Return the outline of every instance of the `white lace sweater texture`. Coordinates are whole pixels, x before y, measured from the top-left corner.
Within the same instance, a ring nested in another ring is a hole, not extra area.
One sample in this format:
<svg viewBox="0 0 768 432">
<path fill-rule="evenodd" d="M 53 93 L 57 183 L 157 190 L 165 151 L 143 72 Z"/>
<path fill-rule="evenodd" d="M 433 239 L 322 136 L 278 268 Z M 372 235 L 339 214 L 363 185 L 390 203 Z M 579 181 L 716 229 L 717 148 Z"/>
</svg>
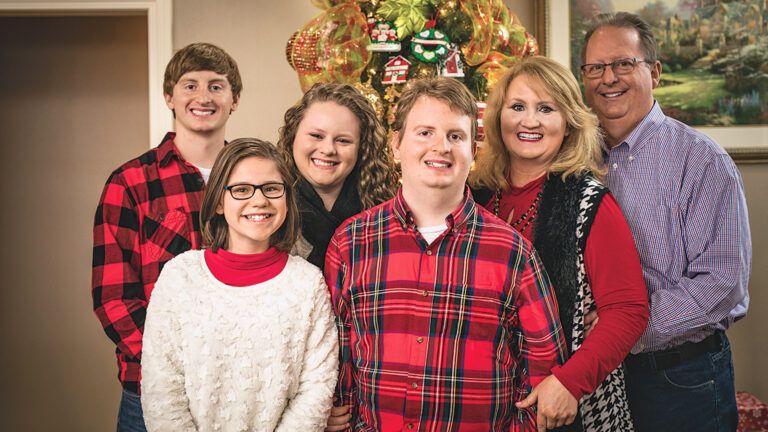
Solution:
<svg viewBox="0 0 768 432">
<path fill-rule="evenodd" d="M 209 271 L 202 251 L 190 251 L 178 256 L 166 264 L 155 286 L 148 309 L 143 340 L 142 369 L 142 406 L 148 431 L 322 431 L 327 421 L 337 377 L 338 344 L 327 287 L 319 270 L 301 258 L 291 256 L 282 272 L 271 280 L 249 287 L 232 287 L 219 282 Z"/>
</svg>

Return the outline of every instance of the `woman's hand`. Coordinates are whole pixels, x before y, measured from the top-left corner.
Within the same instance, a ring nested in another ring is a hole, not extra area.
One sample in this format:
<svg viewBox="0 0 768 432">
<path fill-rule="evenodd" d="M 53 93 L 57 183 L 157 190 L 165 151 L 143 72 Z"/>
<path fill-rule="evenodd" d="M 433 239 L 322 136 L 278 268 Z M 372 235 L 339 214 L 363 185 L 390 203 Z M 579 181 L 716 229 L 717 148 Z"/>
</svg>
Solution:
<svg viewBox="0 0 768 432">
<path fill-rule="evenodd" d="M 537 386 L 532 391 L 523 401 L 515 403 L 518 408 L 528 408 L 537 404 L 537 426 L 538 432 L 544 432 L 548 429 L 552 429 L 573 423 L 577 414 L 578 402 L 574 397 L 553 374 L 546 378 Z"/>
</svg>

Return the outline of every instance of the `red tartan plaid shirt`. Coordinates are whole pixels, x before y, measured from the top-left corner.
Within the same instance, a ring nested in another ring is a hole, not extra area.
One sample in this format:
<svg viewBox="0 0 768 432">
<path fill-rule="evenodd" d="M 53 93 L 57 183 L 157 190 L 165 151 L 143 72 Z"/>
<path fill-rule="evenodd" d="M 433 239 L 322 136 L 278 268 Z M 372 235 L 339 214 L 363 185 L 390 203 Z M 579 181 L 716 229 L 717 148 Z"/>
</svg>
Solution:
<svg viewBox="0 0 768 432">
<path fill-rule="evenodd" d="M 426 431 L 535 431 L 535 410 L 518 410 L 513 403 L 523 399 L 556 365 L 563 363 L 567 355 L 552 287 L 533 247 L 507 224 L 476 204 L 467 191 L 461 205 L 446 219 L 448 229 L 429 246 L 418 232 L 401 192 L 395 198 L 347 220 L 336 232 L 327 251 L 325 273 L 337 319 L 340 341 L 340 377 L 337 389 L 338 405 L 349 404 L 353 407 L 353 431 L 421 430 Z"/>
<path fill-rule="evenodd" d="M 126 390 L 139 393 L 142 337 L 147 307 L 153 287 L 164 264 L 175 256 L 187 250 L 200 248 L 202 240 L 199 223 L 199 213 L 203 197 L 204 181 L 197 168 L 183 160 L 174 144 L 175 133 L 168 133 L 159 146 L 124 164 L 112 173 L 106 182 L 95 216 L 93 235 L 92 291 L 94 311 L 108 336 L 115 343 L 120 382 Z"/>
</svg>

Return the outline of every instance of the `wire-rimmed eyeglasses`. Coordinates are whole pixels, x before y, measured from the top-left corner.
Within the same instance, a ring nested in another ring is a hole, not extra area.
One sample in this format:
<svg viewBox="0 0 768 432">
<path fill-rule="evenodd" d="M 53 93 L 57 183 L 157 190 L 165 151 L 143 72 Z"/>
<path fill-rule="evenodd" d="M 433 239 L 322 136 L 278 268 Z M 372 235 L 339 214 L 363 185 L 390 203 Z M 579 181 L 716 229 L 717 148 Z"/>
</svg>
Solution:
<svg viewBox="0 0 768 432">
<path fill-rule="evenodd" d="M 285 193 L 286 188 L 284 183 L 274 182 L 269 182 L 263 184 L 257 185 L 245 183 L 240 183 L 223 187 L 224 190 L 228 190 L 233 198 L 237 200 L 247 200 L 254 196 L 256 190 L 260 190 L 265 197 L 269 199 L 277 199 L 282 197 Z"/>
<path fill-rule="evenodd" d="M 650 64 L 655 63 L 649 60 L 633 58 L 622 58 L 609 63 L 597 63 L 585 64 L 580 67 L 583 75 L 587 78 L 593 79 L 602 77 L 607 67 L 610 66 L 615 75 L 625 75 L 633 72 L 637 64 L 642 62 Z"/>
</svg>

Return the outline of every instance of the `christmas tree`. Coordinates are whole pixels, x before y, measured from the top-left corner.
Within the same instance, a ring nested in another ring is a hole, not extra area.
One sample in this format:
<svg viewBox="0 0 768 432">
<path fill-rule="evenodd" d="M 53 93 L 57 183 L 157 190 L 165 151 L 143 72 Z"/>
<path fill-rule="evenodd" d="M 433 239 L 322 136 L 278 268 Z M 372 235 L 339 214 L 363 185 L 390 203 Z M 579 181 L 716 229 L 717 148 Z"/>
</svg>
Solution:
<svg viewBox="0 0 768 432">
<path fill-rule="evenodd" d="M 391 124 L 393 113 L 400 91 L 408 80 L 439 75 L 454 77 L 463 81 L 479 101 L 485 100 L 490 89 L 506 68 L 525 56 L 538 54 L 538 46 L 535 39 L 527 33 L 517 18 L 501 0 L 312 0 L 314 5 L 325 10 L 289 38 L 286 50 L 288 62 L 297 72 L 303 92 L 318 82 L 338 82 L 352 84 L 366 96 L 381 116 Z"/>
</svg>

